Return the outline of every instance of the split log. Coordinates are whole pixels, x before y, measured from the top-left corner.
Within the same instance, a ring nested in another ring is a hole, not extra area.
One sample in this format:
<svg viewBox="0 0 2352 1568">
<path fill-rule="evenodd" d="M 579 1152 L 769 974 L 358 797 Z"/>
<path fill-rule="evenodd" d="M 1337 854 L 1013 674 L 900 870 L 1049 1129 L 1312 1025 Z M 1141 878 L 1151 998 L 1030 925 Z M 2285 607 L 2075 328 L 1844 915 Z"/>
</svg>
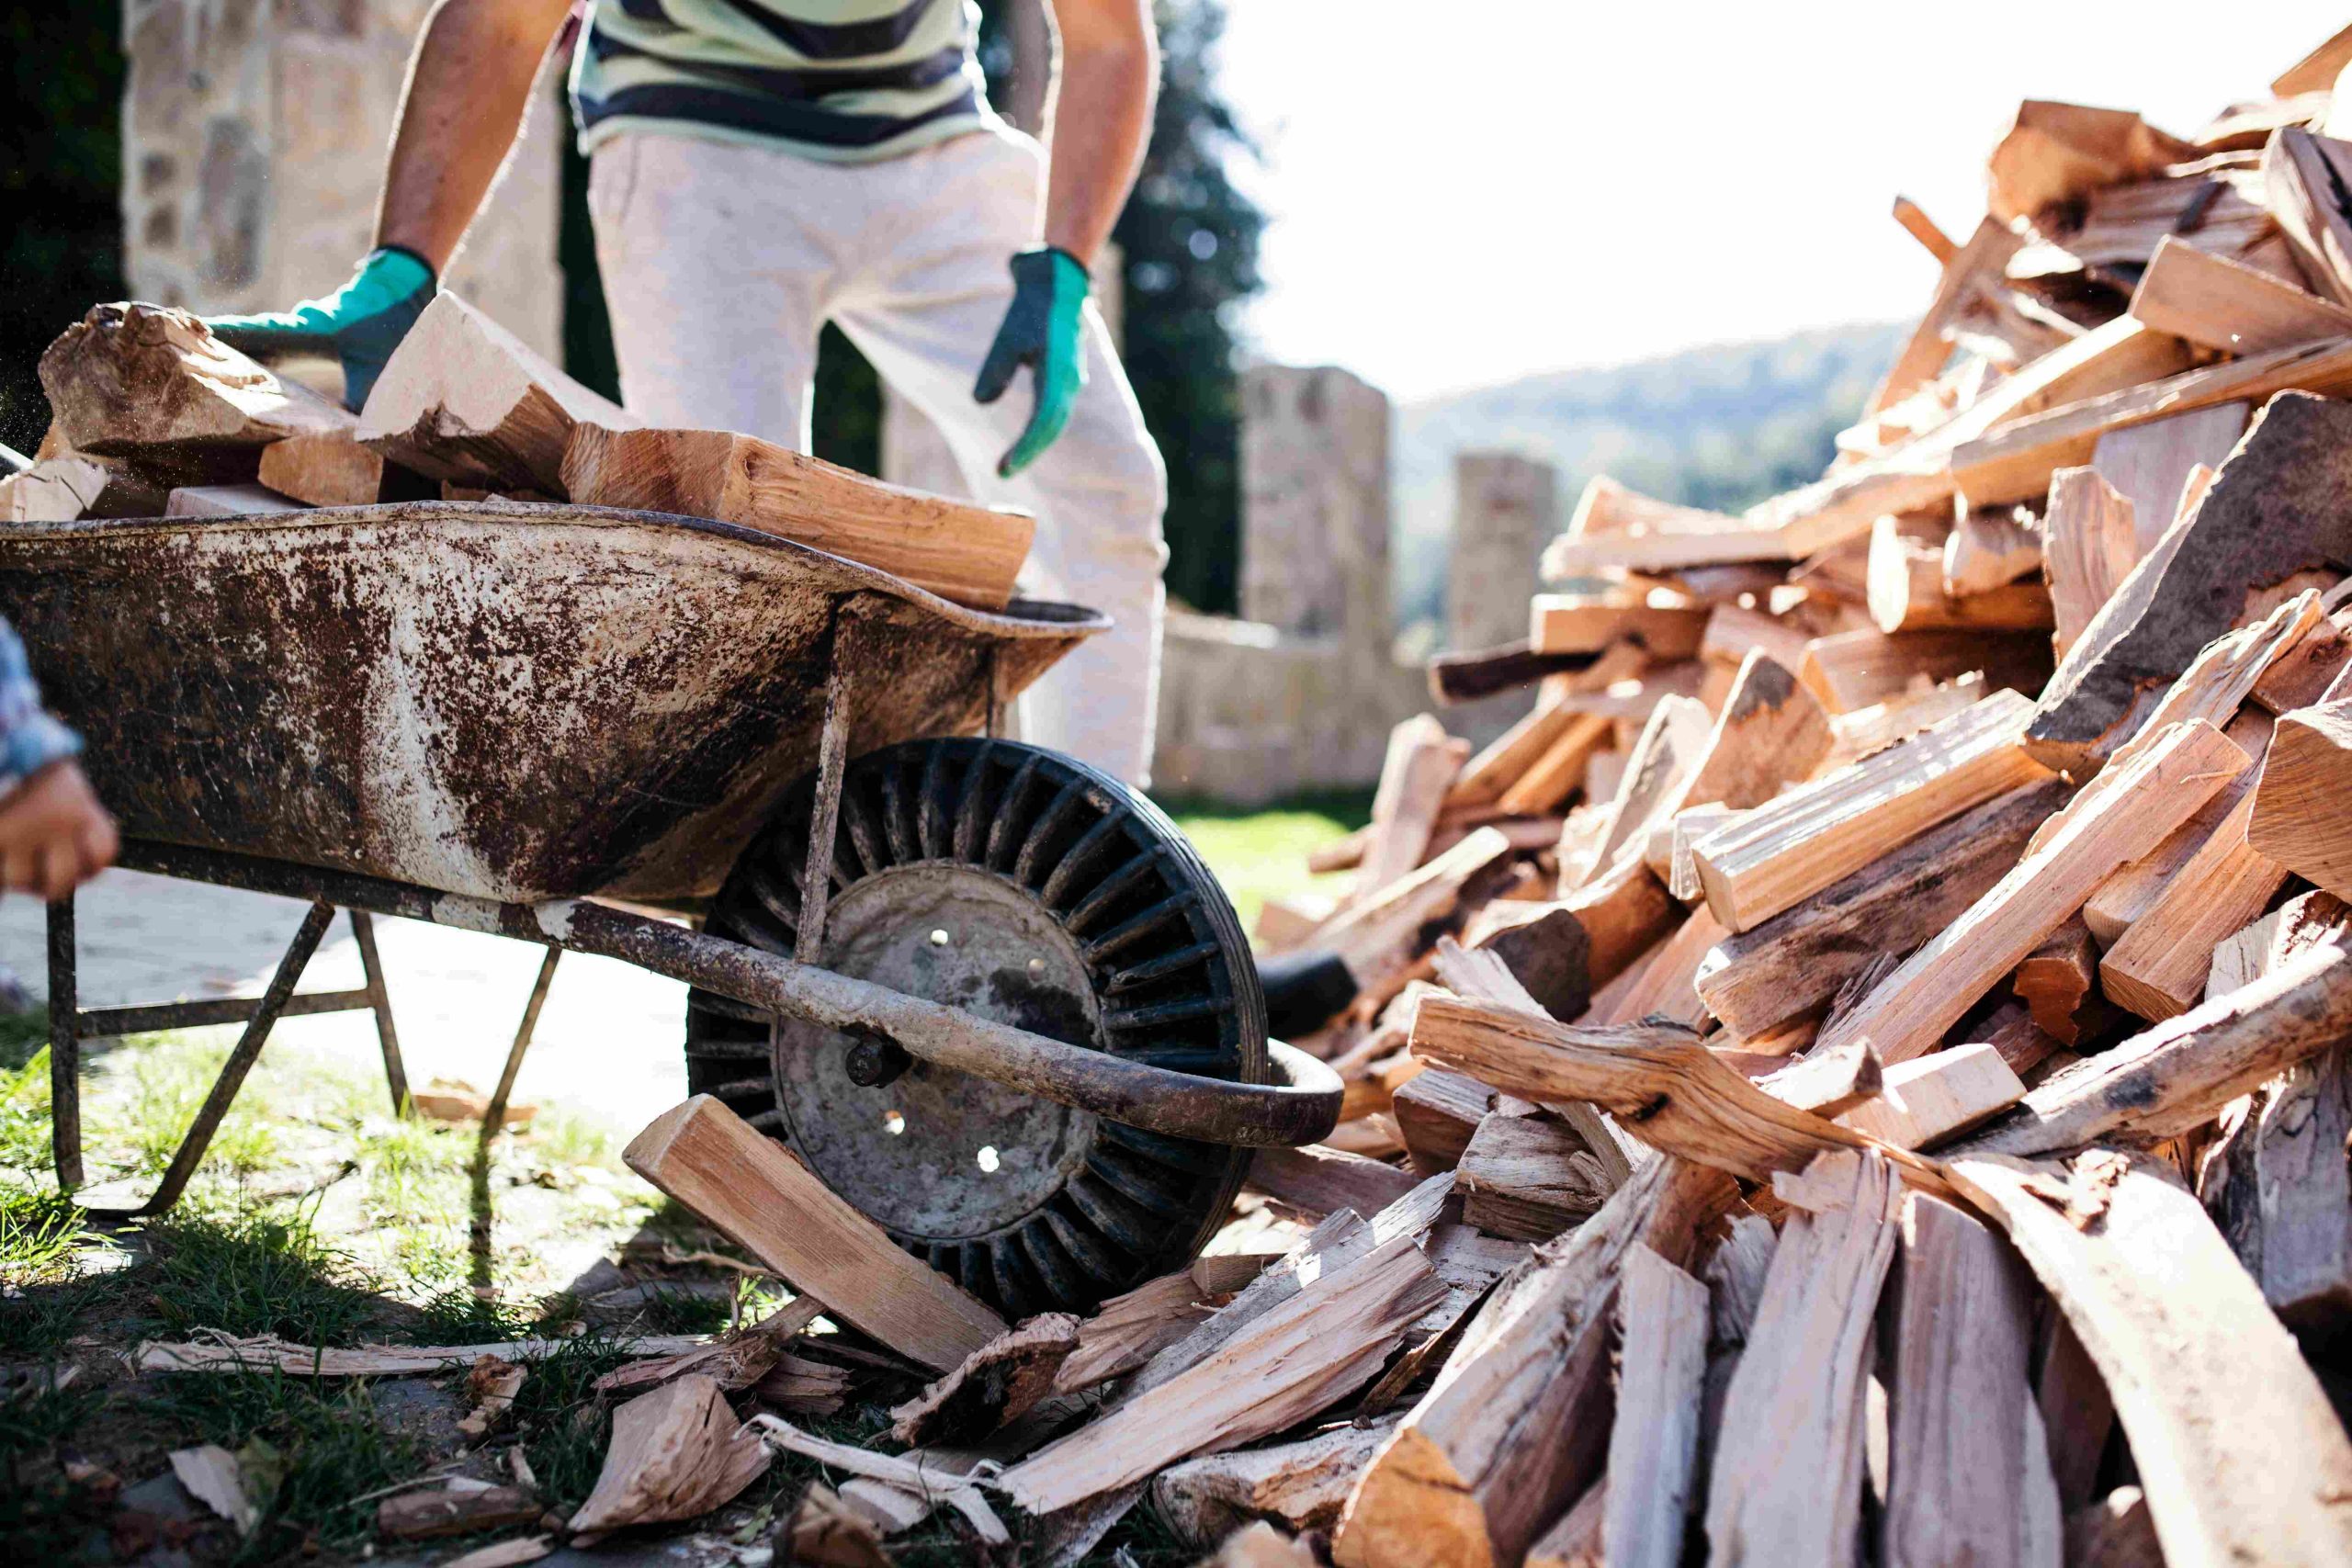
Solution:
<svg viewBox="0 0 2352 1568">
<path fill-rule="evenodd" d="M 1802 665 L 1809 635 L 1804 627 L 1736 604 L 1715 605 L 1700 649 L 1701 658 L 1737 666 L 1750 654 L 1759 652 L 1792 673 Z"/>
<path fill-rule="evenodd" d="M 1586 654 L 1536 654 L 1525 640 L 1492 649 L 1435 655 L 1428 664 L 1428 685 L 1431 701 L 1442 706 L 1478 701 L 1558 676 L 1574 674 L 1594 664 L 1596 656 Z"/>
<path fill-rule="evenodd" d="M 1992 1044 L 1977 1043 L 1959 1045 L 1886 1068 L 1879 1093 L 1837 1116 L 1838 1123 L 1863 1132 L 1897 1147 L 1924 1151 L 1986 1121 L 2026 1098 L 2026 1087 Z"/>
<path fill-rule="evenodd" d="M 1668 503 L 1634 492 L 1604 474 L 1589 479 L 1565 532 L 1545 547 L 1540 571 L 1546 581 L 1562 581 L 1614 570 L 1651 572 L 1679 570 L 1694 566 L 1794 558 L 1786 540 L 1736 517 Z"/>
<path fill-rule="evenodd" d="M 1991 688 L 1980 672 L 1970 672 L 1917 692 L 1908 692 L 1867 707 L 1830 716 L 1834 742 L 1831 753 L 1816 769 L 1815 776 L 1855 762 L 1941 723 L 1981 700 Z"/>
<path fill-rule="evenodd" d="M 1211 1254 L 1196 1259 L 1189 1268 L 1148 1282 L 1105 1302 L 1079 1325 L 1078 1346 L 1056 1371 L 1055 1390 L 1067 1393 L 1094 1385 L 1140 1367 L 1160 1350 L 1184 1337 L 1210 1314 L 1255 1280 L 1271 1259 L 1261 1254 Z"/>
<path fill-rule="evenodd" d="M 2096 438 L 2088 463 L 2132 504 L 2136 539 L 2135 558 L 2148 556 L 2183 511 L 2190 477 L 2199 468 L 2218 468 L 2243 435 L 2254 411 L 2248 402 L 2228 401 L 2107 432 Z"/>
<path fill-rule="evenodd" d="M 2270 90 L 2277 97 L 2288 97 L 2305 93 L 2329 89 L 2346 64 L 2352 64 L 2352 25 L 2346 25 L 2272 81 Z"/>
<path fill-rule="evenodd" d="M 1497 803 L 1505 812 L 1514 815 L 1543 815 L 1557 810 L 1581 787 L 1587 762 L 1608 743 L 1612 731 L 1611 720 L 1605 716 L 1573 711 L 1563 705 L 1565 720 L 1545 748 L 1518 778 L 1505 787 Z"/>
<path fill-rule="evenodd" d="M 2279 716 L 2261 778 L 2251 794 L 2251 814 L 2246 826 L 2247 848 L 2340 897 L 2352 895 L 2352 825 L 2345 809 L 2346 783 L 2352 780 L 2352 696 L 2340 698 Z"/>
<path fill-rule="evenodd" d="M 1647 655 L 1633 645 L 1620 643 L 1600 653 L 1577 675 L 1547 682 L 1532 711 L 1464 765 L 1445 797 L 1448 807 L 1498 803 L 1505 791 L 1531 771 L 1575 725 L 1579 714 L 1572 699 L 1581 694 L 1605 690 L 1618 681 L 1638 676 L 1649 662 Z"/>
<path fill-rule="evenodd" d="M 164 516 L 202 518 L 275 514 L 306 510 L 301 506 L 257 484 L 185 486 L 171 491 L 162 513 Z"/>
<path fill-rule="evenodd" d="M 906 1445 L 967 1442 L 1021 1418 L 1054 1390 L 1059 1366 L 1078 1348 L 1080 1321 L 1074 1314 L 1056 1313 L 1034 1316 L 976 1350 L 946 1374 L 890 1411 L 892 1439 Z"/>
<path fill-rule="evenodd" d="M 2020 238 L 2006 224 L 1989 218 L 1982 220 L 1967 243 L 1939 260 L 1943 264 L 1936 292 L 1867 407 L 1873 414 L 1893 405 L 1932 381 L 1951 354 L 1950 332 L 1988 287 L 1999 284 L 2007 264 L 2020 247 Z"/>
<path fill-rule="evenodd" d="M 1914 1192 L 1905 1203 L 1888 1391 L 1889 1449 L 1881 1557 L 1888 1564 L 2057 1562 L 2061 1526 L 2060 1500 L 2029 1378 L 2034 1314 L 2026 1273 L 2002 1239 L 1960 1209 Z"/>
<path fill-rule="evenodd" d="M 1709 953 L 1730 933 L 1704 906 L 1693 910 L 1678 931 L 1665 941 L 1632 972 L 1636 977 L 1604 1007 L 1596 1004 L 1580 1021 L 1589 1025 L 1635 1023 L 1661 1018 L 1694 1031 L 1703 1027 L 1709 1014 L 1695 987 L 1695 976 Z"/>
<path fill-rule="evenodd" d="M 2082 921 L 2102 949 L 2116 943 L 2133 924 L 2146 916 L 2177 881 L 2183 870 L 2251 793 L 2260 777 L 2274 728 L 2261 715 L 2241 712 L 2223 730 L 2254 764 L 2221 790 L 2151 852 L 2123 868 L 2100 886 L 2084 907 Z"/>
<path fill-rule="evenodd" d="M 1005 607 L 1032 541 L 1035 520 L 1023 513 L 940 497 L 888 484 L 766 441 L 725 432 L 617 427 L 582 412 L 568 436 L 552 489 L 577 503 L 682 513 L 747 526 L 897 575 L 952 602 L 992 611 Z"/>
<path fill-rule="evenodd" d="M 2132 502 L 2091 467 L 2061 468 L 2052 477 L 2045 519 L 2045 572 L 2055 621 L 2054 645 L 2061 660 L 2074 647 L 2141 557 Z"/>
<path fill-rule="evenodd" d="M 383 456 L 360 443 L 354 429 L 291 436 L 265 447 L 259 458 L 259 482 L 277 492 L 313 506 L 357 506 L 398 500 L 431 498 L 424 480 L 388 468 Z"/>
<path fill-rule="evenodd" d="M 2291 1336 L 2278 1324 L 2200 1207 L 2155 1160 L 2092 1149 L 2065 1168 L 1996 1158 L 1955 1157 L 1946 1168 L 1973 1203 L 1999 1220 L 2103 1373 L 2143 1483 L 2165 1559 L 2171 1562 L 2338 1563 L 2352 1559 L 2352 1446 Z"/>
<path fill-rule="evenodd" d="M 39 459 L 25 468 L 0 479 L 0 524 L 12 525 L 72 522 L 85 517 L 152 516 L 164 513 L 165 492 L 99 460 L 76 455 Z"/>
<path fill-rule="evenodd" d="M 1327 1530 L 1336 1524 L 1350 1492 L 1380 1447 L 1389 1439 L 1393 1421 L 1368 1427 L 1345 1425 L 1294 1443 L 1188 1461 L 1165 1469 L 1150 1483 L 1151 1507 L 1180 1539 L 1197 1548 L 1217 1542 L 1254 1519 L 1269 1520 L 1293 1531 Z"/>
<path fill-rule="evenodd" d="M 2145 1019 L 2159 1021 L 2187 1010 L 2202 998 L 2215 945 L 2259 914 L 2289 880 L 2290 871 L 2249 844 L 2246 829 L 2256 806 L 2256 791 L 2246 790 L 2236 806 L 2183 866 L 2147 911 L 2109 948 L 2100 964 L 2101 990 L 2113 1001 Z"/>
<path fill-rule="evenodd" d="M 1398 723 L 1391 733 L 1372 809 L 1357 886 L 1374 891 L 1413 872 L 1426 858 L 1443 803 L 1469 755 L 1469 743 L 1451 738 L 1433 716 L 1420 715 Z"/>
<path fill-rule="evenodd" d="M 1482 827 L 1405 877 L 1373 892 L 1345 910 L 1318 934 L 1317 944 L 1342 958 L 1362 992 L 1382 998 L 1401 985 L 1408 972 L 1442 935 L 1458 932 L 1473 911 L 1501 889 L 1515 852 L 1507 835 L 1491 827 Z"/>
<path fill-rule="evenodd" d="M 1598 652 L 1621 640 L 1637 644 L 1657 660 L 1685 659 L 1696 655 L 1710 612 L 1702 605 L 1624 604 L 1612 597 L 1596 598 L 1568 594 L 1536 594 L 1531 604 L 1531 646 L 1537 654 Z"/>
<path fill-rule="evenodd" d="M 1612 866 L 1629 848 L 1637 855 L 1652 823 L 1662 811 L 1669 814 L 1707 751 L 1713 722 L 1706 707 L 1695 699 L 1668 695 L 1651 712 L 1628 756 L 1618 788 L 1601 807 L 1601 820 L 1590 848 L 1590 864 L 1573 873 L 1564 858 L 1559 885 L 1564 895 L 1573 893 L 1595 874 Z"/>
<path fill-rule="evenodd" d="M 2035 634 L 1940 630 L 1885 634 L 1873 628 L 1815 638 L 1798 675 L 1832 713 L 1843 715 L 1906 695 L 1916 682 L 1940 682 L 1974 671 L 1984 671 L 1991 686 L 2037 692 L 2050 671 L 2048 638 Z"/>
<path fill-rule="evenodd" d="M 550 365 L 502 326 L 452 293 L 443 291 L 428 304 L 387 363 L 358 417 L 357 436 L 382 455 L 429 478 L 496 491 L 532 490 L 567 499 L 563 475 L 567 443 L 576 426 L 585 423 L 617 430 L 635 429 L 641 422 Z"/>
<path fill-rule="evenodd" d="M 548 1509 L 545 1501 L 523 1487 L 491 1485 L 477 1489 L 450 1486 L 403 1492 L 382 1499 L 377 1509 L 377 1532 L 391 1540 L 425 1540 L 536 1523 Z M 749 1446 L 760 1455 L 764 1469 L 764 1451 L 754 1442 Z M 179 1454 L 173 1455 L 175 1472 L 179 1467 Z"/>
<path fill-rule="evenodd" d="M 2048 771 L 2025 753 L 2018 739 L 2033 709 L 2029 700 L 2012 692 L 1998 692 L 1942 725 L 1813 784 L 1794 789 L 1715 829 L 1692 846 L 1692 858 L 1714 917 L 1735 931 L 1747 931 L 1852 874 L 1928 829 L 1997 795 L 2048 777 Z"/>
<path fill-rule="evenodd" d="M 2041 100 L 2021 103 L 2015 118 L 1988 159 L 1989 209 L 2003 222 L 2033 218 L 2048 206 L 2075 199 L 2105 186 L 2152 176 L 2168 165 L 2195 158 L 2196 148 L 2149 125 L 2135 112 Z"/>
<path fill-rule="evenodd" d="M 2314 890 L 2288 900 L 2280 908 L 2216 944 L 2207 988 L 2207 1000 L 2237 989 L 2276 970 L 2291 957 L 2320 945 L 2342 945 L 2352 934 L 2352 907 L 2335 895 Z"/>
<path fill-rule="evenodd" d="M 2090 929 L 2080 917 L 2065 922 L 2021 962 L 2011 977 L 2011 992 L 2025 1005 L 2035 1026 L 2062 1043 L 2075 1044 L 2082 1032 L 2081 1014 L 2095 998 L 2098 955 Z"/>
<path fill-rule="evenodd" d="M 1624 1259 L 1618 1305 L 1620 1348 L 1616 1414 L 1610 1438 L 1602 1527 L 1606 1562 L 1613 1568 L 1674 1568 L 1681 1562 L 1700 1423 L 1709 1324 L 1708 1290 L 1684 1270 L 1637 1243 Z"/>
<path fill-rule="evenodd" d="M 1801 1179 L 1775 1180 L 1775 1193 L 1793 1209 L 1772 1258 L 1757 1316 L 1727 1392 L 1708 1491 L 1705 1523 L 1713 1561 L 1805 1562 L 1840 1568 L 1856 1561 L 1862 1478 L 1868 1356 L 1877 1295 L 1895 1250 L 1902 1190 L 1886 1161 L 1874 1154 L 1842 1151 L 1811 1165 Z"/>
<path fill-rule="evenodd" d="M 2041 572 L 2044 560 L 2045 542 L 2041 532 L 2027 525 L 2017 509 L 1994 508 L 1963 513 L 1946 540 L 1941 561 L 1942 585 L 1946 594 L 1958 598 L 1987 592 Z"/>
<path fill-rule="evenodd" d="M 1260 1149 L 1253 1156 L 1246 1184 L 1289 1212 L 1316 1220 L 1343 1208 L 1369 1215 L 1400 1198 L 1419 1184 L 1413 1174 L 1381 1161 L 1317 1145 Z M 1398 1122 L 1410 1151 L 1413 1142 L 1400 1113 Z"/>
<path fill-rule="evenodd" d="M 1413 1320 L 1437 1303 L 1444 1292 L 1413 1237 L 1405 1235 L 1306 1285 L 1295 1298 L 1253 1321 L 1196 1365 L 1122 1404 L 1081 1430 L 1058 1439 L 1005 1472 L 1000 1484 L 1018 1504 L 1034 1513 L 1047 1512 L 1141 1480 L 1177 1460 L 1233 1448 L 1295 1425 L 1370 1381 Z"/>
<path fill-rule="evenodd" d="M 2252 1209 L 2250 1247 L 2233 1230 L 2232 1242 L 2274 1311 L 2290 1326 L 2333 1331 L 2352 1313 L 2352 1180 L 2347 1180 L 2346 1142 L 2352 1142 L 2352 1053 L 2340 1046 L 2308 1056 L 2270 1083 L 2239 1136 L 2252 1140 L 2250 1190 L 2235 1201 Z"/>
<path fill-rule="evenodd" d="M 1871 619 L 1883 633 L 1942 629 L 2028 630 L 2045 628 L 2052 624 L 2052 592 L 2039 582 L 2011 581 L 1964 597 L 1951 597 L 1944 589 L 1945 541 L 1921 541 L 1904 533 L 1896 518 L 1879 518 L 1871 536 L 1868 571 L 1867 604 Z"/>
<path fill-rule="evenodd" d="M 838 1196 L 791 1154 L 751 1127 L 721 1102 L 707 1095 L 695 1097 L 650 1123 L 623 1153 L 630 1168 L 727 1235 L 800 1291 L 823 1302 L 829 1312 L 900 1354 L 936 1371 L 946 1372 L 1006 1330 L 989 1308 L 898 1247 L 880 1228 Z"/>
<path fill-rule="evenodd" d="M 1726 937 L 1701 963 L 1694 985 L 1710 1010 L 1740 1036 L 1753 1037 L 1821 1005 L 1876 954 L 1916 948 L 1958 918 L 2012 866 L 2036 829 L 2065 802 L 2071 791 L 2062 779 L 2048 778 L 1985 802 L 1899 848 L 1752 930 Z"/>
<path fill-rule="evenodd" d="M 1932 938 L 1876 988 L 1860 1009 L 1824 1032 L 1815 1050 L 1867 1041 L 1889 1065 L 1924 1055 L 1982 998 L 2081 907 L 2097 886 L 2123 864 L 2146 853 L 2248 763 L 2245 753 L 2202 719 L 2167 728 L 2129 760 L 2120 759 L 2045 825 L 2022 860 L 1950 926 Z"/>
<path fill-rule="evenodd" d="M 2339 611 L 2306 632 L 2299 641 L 2278 656 L 2256 681 L 2249 694 L 2254 702 L 2269 714 L 2278 716 L 2327 700 L 2335 682 L 2352 664 L 2352 639 L 2345 636 L 2346 612 Z"/>
<path fill-rule="evenodd" d="M 613 1415 L 611 1440 L 594 1491 L 568 1522 L 572 1542 L 588 1546 L 617 1529 L 695 1517 L 725 1505 L 767 1470 L 773 1454 L 757 1435 L 736 1419 L 715 1379 L 691 1376 L 623 1404 Z"/>
<path fill-rule="evenodd" d="M 38 372 L 52 411 L 52 434 L 78 454 L 134 458 L 161 479 L 198 484 L 252 480 L 262 446 L 292 435 L 348 431 L 354 416 L 299 383 L 284 380 L 216 338 L 203 323 L 187 311 L 141 302 L 96 305 L 42 352 Z"/>
<path fill-rule="evenodd" d="M 2342 195 L 2352 174 L 2352 145 L 2294 126 L 2278 130 L 2264 151 L 2261 167 L 2267 204 L 2312 288 L 2339 305 L 2352 305 L 2352 215 L 2344 210 Z"/>
<path fill-rule="evenodd" d="M 2016 1113 L 1968 1141 L 1963 1152 L 2024 1156 L 2045 1155 L 2118 1139 L 2146 1145 L 2188 1133 L 2214 1117 L 2231 1100 L 2352 1034 L 2352 952 L 2328 944 L 2303 952 L 2267 976 L 2164 1021 L 2031 1089 Z"/>
<path fill-rule="evenodd" d="M 1736 811 L 1761 806 L 1789 785 L 1810 777 L 1835 744 L 1827 715 L 1811 692 L 1802 686 L 1787 668 L 1758 651 L 1750 651 L 1740 662 L 1727 697 L 1699 762 L 1672 808 L 1676 812 L 1699 805 L 1719 804 Z"/>
<path fill-rule="evenodd" d="M 1457 1190 L 1464 1194 L 1464 1221 L 1492 1235 L 1524 1242 L 1546 1242 L 1598 1212 L 1611 1190 L 1600 1162 L 1583 1139 L 1565 1125 L 1544 1117 L 1490 1113 L 1482 1120 L 1456 1165 Z"/>
<path fill-rule="evenodd" d="M 2152 327 L 2218 351 L 2239 355 L 2260 354 L 2352 333 L 2352 311 L 2256 268 L 2169 235 L 2161 240 L 2132 298 L 2131 314 Z"/>
<path fill-rule="evenodd" d="M 1593 1482 L 1571 1507 L 1530 1546 L 1522 1568 L 1606 1568 L 1605 1524 L 1608 1483 L 1605 1472 Z"/>
<path fill-rule="evenodd" d="M 2008 1066 L 2030 1088 L 2037 1081 L 2036 1071 L 2053 1057 L 2063 1055 L 2072 1058 L 2060 1041 L 2038 1026 L 2024 1007 L 2012 1001 L 1996 1010 L 1981 1029 L 1982 1043 L 1992 1046 Z"/>
<path fill-rule="evenodd" d="M 1397 1089 L 1392 1099 L 1393 1111 L 1413 1169 L 1425 1177 L 1454 1169 L 1476 1131 L 1493 1104 L 1493 1090 L 1465 1075 L 1432 1068 L 1420 1072 Z"/>
</svg>

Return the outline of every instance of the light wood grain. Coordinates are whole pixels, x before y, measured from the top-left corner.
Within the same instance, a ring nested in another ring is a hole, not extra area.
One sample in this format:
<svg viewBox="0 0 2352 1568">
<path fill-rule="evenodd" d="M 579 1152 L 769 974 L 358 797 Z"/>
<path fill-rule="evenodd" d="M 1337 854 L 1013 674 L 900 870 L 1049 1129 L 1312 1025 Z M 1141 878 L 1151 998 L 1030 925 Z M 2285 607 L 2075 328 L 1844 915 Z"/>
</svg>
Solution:
<svg viewBox="0 0 2352 1568">
<path fill-rule="evenodd" d="M 1688 1509 L 1691 1498 L 1709 1325 L 1709 1299 L 1706 1288 L 1681 1269 L 1637 1244 L 1624 1259 L 1618 1305 L 1620 1342 L 1618 1391 L 1606 1465 L 1610 1478 L 1603 1506 L 1604 1561 L 1612 1568 L 1674 1568 L 1682 1559 Z"/>
<path fill-rule="evenodd" d="M 1884 1069 L 1880 1092 L 1836 1117 L 1837 1122 L 1897 1146 L 1914 1150 L 1927 1149 L 1991 1118 L 2025 1098 L 2026 1087 L 1992 1044 L 1980 1043 L 1962 1044 Z"/>
</svg>

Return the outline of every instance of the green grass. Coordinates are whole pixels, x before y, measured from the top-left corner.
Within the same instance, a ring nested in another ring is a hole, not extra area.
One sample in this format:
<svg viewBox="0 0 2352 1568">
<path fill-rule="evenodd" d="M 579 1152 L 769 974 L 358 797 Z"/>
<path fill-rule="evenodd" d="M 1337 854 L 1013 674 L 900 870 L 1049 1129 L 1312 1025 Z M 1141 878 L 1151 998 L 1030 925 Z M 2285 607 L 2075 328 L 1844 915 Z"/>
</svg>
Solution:
<svg viewBox="0 0 2352 1568">
<path fill-rule="evenodd" d="M 384 1303 L 374 1283 L 347 1255 L 319 1238 L 307 1214 L 260 1211 L 221 1215 L 182 1210 L 145 1225 L 153 1259 L 140 1269 L 163 1328 L 175 1336 L 208 1327 L 237 1336 L 276 1335 L 303 1346 L 350 1344 L 382 1315 Z"/>
<path fill-rule="evenodd" d="M 516 1393 L 509 1422 L 521 1438 L 526 1459 L 549 1506 L 569 1514 L 594 1488 L 610 1431 L 610 1411 L 594 1393 L 594 1381 L 627 1359 L 610 1338 L 585 1334 L 564 1342 L 555 1352 L 535 1362 Z"/>
<path fill-rule="evenodd" d="M 1245 811 L 1181 799 L 1166 805 L 1170 814 L 1221 882 L 1246 930 L 1250 928 L 1267 898 L 1333 890 L 1344 885 L 1343 875 L 1316 876 L 1306 869 L 1306 852 L 1363 825 L 1370 818 L 1371 794 L 1365 791 L 1306 797 L 1266 809 Z"/>
</svg>

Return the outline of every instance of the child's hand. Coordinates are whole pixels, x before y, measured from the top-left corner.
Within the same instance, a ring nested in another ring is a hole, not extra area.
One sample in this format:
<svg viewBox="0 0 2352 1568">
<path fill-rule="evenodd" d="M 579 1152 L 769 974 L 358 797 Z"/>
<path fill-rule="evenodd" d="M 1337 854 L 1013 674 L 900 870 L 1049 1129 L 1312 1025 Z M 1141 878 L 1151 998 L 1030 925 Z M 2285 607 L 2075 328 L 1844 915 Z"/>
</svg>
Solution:
<svg viewBox="0 0 2352 1568">
<path fill-rule="evenodd" d="M 9 891 L 35 893 L 49 901 L 61 898 L 113 862 L 119 845 L 115 822 L 97 801 L 81 770 L 71 761 L 60 760 L 40 768 L 0 802 L 0 882 Z"/>
</svg>

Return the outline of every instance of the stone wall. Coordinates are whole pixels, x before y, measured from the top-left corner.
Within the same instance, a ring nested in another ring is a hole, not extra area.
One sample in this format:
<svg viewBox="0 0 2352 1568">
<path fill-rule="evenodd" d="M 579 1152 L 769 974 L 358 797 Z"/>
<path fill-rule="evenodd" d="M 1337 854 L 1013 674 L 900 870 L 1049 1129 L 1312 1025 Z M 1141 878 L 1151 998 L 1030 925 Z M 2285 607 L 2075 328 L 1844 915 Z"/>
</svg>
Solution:
<svg viewBox="0 0 2352 1568">
<path fill-rule="evenodd" d="M 1556 477 L 1551 465 L 1506 452 L 1465 452 L 1456 455 L 1453 547 L 1449 557 L 1446 642 L 1456 650 L 1488 649 L 1526 637 L 1529 630 L 1529 603 L 1543 547 L 1558 527 Z"/>
<path fill-rule="evenodd" d="M 130 74 L 124 109 L 123 196 L 127 275 L 134 297 L 209 311 L 279 309 L 334 288 L 368 247 L 387 149 L 410 52 L 432 0 L 127 0 L 124 29 Z M 450 267 L 447 283 L 547 355 L 560 358 L 563 289 L 557 256 L 561 137 L 569 133 L 551 59 L 507 167 Z"/>
</svg>

